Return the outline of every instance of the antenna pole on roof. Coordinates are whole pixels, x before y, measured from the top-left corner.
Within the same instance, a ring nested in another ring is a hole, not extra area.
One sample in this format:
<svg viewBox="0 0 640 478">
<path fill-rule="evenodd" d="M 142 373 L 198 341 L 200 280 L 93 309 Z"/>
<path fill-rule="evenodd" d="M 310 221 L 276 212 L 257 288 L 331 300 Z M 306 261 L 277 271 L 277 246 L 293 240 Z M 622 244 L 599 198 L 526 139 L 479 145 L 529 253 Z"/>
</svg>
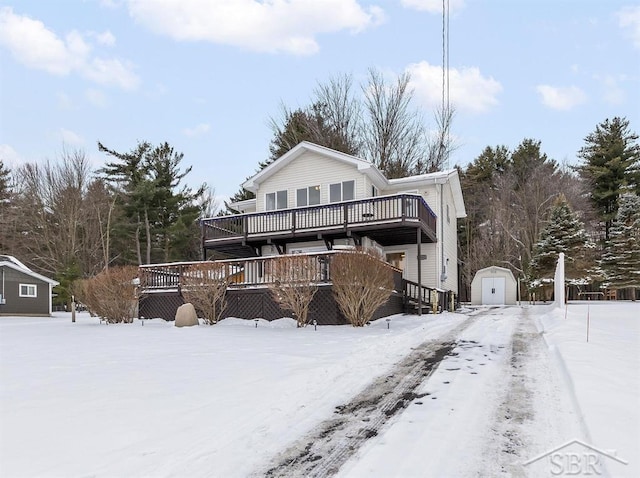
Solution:
<svg viewBox="0 0 640 478">
<path fill-rule="evenodd" d="M 444 134 L 441 138 L 441 152 L 445 157 L 445 169 L 449 170 L 449 154 L 448 147 L 449 143 L 450 99 L 449 69 L 449 0 L 443 0 L 442 3 L 442 94 L 441 117 L 442 123 L 440 128 L 445 128 Z"/>
</svg>

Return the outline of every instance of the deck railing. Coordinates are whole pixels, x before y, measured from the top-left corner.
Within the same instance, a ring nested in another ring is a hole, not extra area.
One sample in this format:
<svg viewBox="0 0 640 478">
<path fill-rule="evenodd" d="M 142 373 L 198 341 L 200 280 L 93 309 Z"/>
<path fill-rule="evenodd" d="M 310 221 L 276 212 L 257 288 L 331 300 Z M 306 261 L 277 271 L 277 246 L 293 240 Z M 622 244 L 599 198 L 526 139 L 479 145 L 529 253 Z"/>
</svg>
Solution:
<svg viewBox="0 0 640 478">
<path fill-rule="evenodd" d="M 187 283 L 192 283 L 208 264 L 218 277 L 226 279 L 228 286 L 238 288 L 256 286 L 265 286 L 273 283 L 275 279 L 272 273 L 275 269 L 273 265 L 275 261 L 292 257 L 291 255 L 278 255 L 206 262 L 205 261 L 141 265 L 139 269 L 140 287 L 143 292 L 148 292 L 174 290 L 178 291 Z M 341 251 L 326 251 L 328 252 L 299 254 L 295 256 L 304 259 L 304 264 L 296 263 L 295 268 L 304 269 L 305 278 L 319 284 L 331 282 L 331 255 L 345 253 Z M 389 268 L 394 271 L 394 275 L 401 277 L 401 271 L 388 264 Z M 401 282 L 395 281 L 396 290 L 402 290 Z"/>
<path fill-rule="evenodd" d="M 347 229 L 351 226 L 400 222 L 418 222 L 435 234 L 436 228 L 436 216 L 422 197 L 414 194 L 389 195 L 330 204 L 274 211 L 209 218 L 201 220 L 204 241 L 212 241 L 239 238 L 247 239 L 253 236 L 305 231 L 342 228 Z"/>
<path fill-rule="evenodd" d="M 293 256 L 287 255 L 271 256 L 215 261 L 201 261 L 143 265 L 139 266 L 140 294 L 175 292 L 179 293 L 183 287 L 195 284 L 209 265 L 212 272 L 204 272 L 209 276 L 214 273 L 216 277 L 226 279 L 229 288 L 236 289 L 251 287 L 266 287 L 277 279 L 272 273 L 277 270 L 273 262 Z M 445 291 L 437 290 L 403 279 L 401 270 L 387 264 L 394 274 L 394 289 L 404 297 L 405 306 L 415 305 L 420 302 L 430 310 L 435 303 L 445 308 L 449 305 L 449 297 Z M 304 280 L 310 280 L 319 285 L 331 283 L 331 255 L 345 253 L 344 251 L 326 251 L 328 252 L 298 254 L 294 256 L 304 259 L 304 265 L 299 262 L 295 264 L 295 269 L 304 269 Z M 291 278 L 295 279 L 295 271 L 292 270 Z"/>
</svg>

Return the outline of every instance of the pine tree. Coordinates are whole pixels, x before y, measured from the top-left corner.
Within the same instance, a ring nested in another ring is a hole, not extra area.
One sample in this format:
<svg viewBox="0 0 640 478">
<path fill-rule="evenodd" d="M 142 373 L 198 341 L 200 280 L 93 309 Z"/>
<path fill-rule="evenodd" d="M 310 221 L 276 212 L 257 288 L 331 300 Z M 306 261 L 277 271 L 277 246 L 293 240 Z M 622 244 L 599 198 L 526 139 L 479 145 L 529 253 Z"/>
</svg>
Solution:
<svg viewBox="0 0 640 478">
<path fill-rule="evenodd" d="M 617 213 L 610 230 L 610 239 L 604 252 L 600 264 L 605 276 L 605 284 L 614 289 L 630 287 L 635 288 L 640 286 L 640 197 L 632 192 L 621 195 Z M 635 300 L 635 290 L 631 295 Z"/>
<path fill-rule="evenodd" d="M 181 180 L 191 171 L 191 166 L 181 173 L 179 167 L 183 157 L 183 153 L 176 153 L 167 142 L 155 147 L 144 141 L 129 153 L 120 153 L 113 151 L 98 143 L 99 149 L 116 159 L 108 163 L 99 171 L 117 192 L 127 223 L 117 225 L 120 240 L 127 244 L 126 250 L 129 254 L 134 253 L 139 264 L 194 259 L 199 255 L 193 238 L 200 235 L 195 221 L 201 213 L 196 201 L 204 193 L 204 186 L 195 192 L 185 187 L 179 188 Z M 132 262 L 132 257 L 128 256 L 125 261 Z"/>
<path fill-rule="evenodd" d="M 611 120 L 607 119 L 596 127 L 596 130 L 585 138 L 586 145 L 578 152 L 578 156 L 585 160 L 584 164 L 576 168 L 582 178 L 590 184 L 590 197 L 604 224 L 605 241 L 609 241 L 612 222 L 616 215 L 618 204 L 618 197 L 628 188 L 638 190 L 640 178 L 638 174 L 640 166 L 640 147 L 637 143 L 638 135 L 629 130 L 629 121 L 623 118 L 616 117 Z"/>
<path fill-rule="evenodd" d="M 11 177 L 10 172 L 5 166 L 2 160 L 0 158 L 0 252 L 8 253 L 12 252 L 10 236 L 13 228 L 11 227 L 13 222 L 10 214 L 11 206 L 11 185 L 10 187 Z"/>
<path fill-rule="evenodd" d="M 4 162 L 0 158 L 0 202 L 4 201 L 9 197 L 10 189 L 10 171 L 5 167 Z"/>
<path fill-rule="evenodd" d="M 534 248 L 533 256 L 530 265 L 530 278 L 536 280 L 553 278 L 558 257 L 560 252 L 565 253 L 565 276 L 569 282 L 580 282 L 588 277 L 591 264 L 591 253 L 594 248 L 587 235 L 583 224 L 577 216 L 571 209 L 564 195 L 560 194 L 557 198 L 551 211 L 549 220 L 540 232 L 539 239 Z"/>
</svg>

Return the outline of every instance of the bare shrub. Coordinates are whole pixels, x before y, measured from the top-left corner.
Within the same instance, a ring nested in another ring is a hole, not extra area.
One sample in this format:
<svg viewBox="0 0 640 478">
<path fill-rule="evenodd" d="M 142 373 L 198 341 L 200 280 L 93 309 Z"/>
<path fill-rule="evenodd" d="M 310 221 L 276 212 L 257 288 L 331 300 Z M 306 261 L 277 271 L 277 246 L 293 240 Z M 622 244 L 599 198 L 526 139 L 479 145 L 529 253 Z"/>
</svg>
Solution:
<svg viewBox="0 0 640 478">
<path fill-rule="evenodd" d="M 318 289 L 317 283 L 318 277 L 317 257 L 313 256 L 301 255 L 285 255 L 270 261 L 270 273 L 272 281 L 269 285 L 270 290 L 275 301 L 285 310 L 290 310 L 297 321 L 297 327 L 303 327 L 307 325 L 309 305 Z"/>
<path fill-rule="evenodd" d="M 191 303 L 202 316 L 207 324 L 212 325 L 219 321 L 226 305 L 226 292 L 228 284 L 228 275 L 226 273 L 224 264 L 213 262 L 203 262 L 189 266 L 183 273 L 181 292 L 185 301 Z"/>
<path fill-rule="evenodd" d="M 123 266 L 110 268 L 89 279 L 80 281 L 74 289 L 79 301 L 85 305 L 92 315 L 100 316 L 109 323 L 131 323 L 136 315 L 137 307 L 136 287 L 135 280 L 138 275 L 138 268 L 134 266 Z"/>
<path fill-rule="evenodd" d="M 394 285 L 392 269 L 384 262 L 380 256 L 372 251 L 359 249 L 351 252 L 347 252 L 334 255 L 331 260 L 331 277 L 333 284 L 333 293 L 340 309 L 353 326 L 358 327 L 364 326 L 371 319 L 377 308 L 386 303 L 393 290 Z"/>
</svg>

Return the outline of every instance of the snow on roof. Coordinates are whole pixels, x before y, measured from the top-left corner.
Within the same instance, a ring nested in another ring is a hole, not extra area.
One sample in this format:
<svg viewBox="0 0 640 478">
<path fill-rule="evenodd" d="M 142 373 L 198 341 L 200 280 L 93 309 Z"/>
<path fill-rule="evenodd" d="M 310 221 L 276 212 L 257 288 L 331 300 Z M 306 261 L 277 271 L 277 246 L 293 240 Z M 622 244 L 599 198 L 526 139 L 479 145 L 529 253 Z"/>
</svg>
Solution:
<svg viewBox="0 0 640 478">
<path fill-rule="evenodd" d="M 0 266 L 6 266 L 18 271 L 26 274 L 55 286 L 59 285 L 59 282 L 44 276 L 33 271 L 16 258 L 14 256 L 8 255 L 0 254 Z"/>
<path fill-rule="evenodd" d="M 27 271 L 31 272 L 31 270 L 25 265 L 23 263 L 13 256 L 0 254 L 0 262 L 11 262 L 18 266 L 19 267 Z"/>
</svg>

